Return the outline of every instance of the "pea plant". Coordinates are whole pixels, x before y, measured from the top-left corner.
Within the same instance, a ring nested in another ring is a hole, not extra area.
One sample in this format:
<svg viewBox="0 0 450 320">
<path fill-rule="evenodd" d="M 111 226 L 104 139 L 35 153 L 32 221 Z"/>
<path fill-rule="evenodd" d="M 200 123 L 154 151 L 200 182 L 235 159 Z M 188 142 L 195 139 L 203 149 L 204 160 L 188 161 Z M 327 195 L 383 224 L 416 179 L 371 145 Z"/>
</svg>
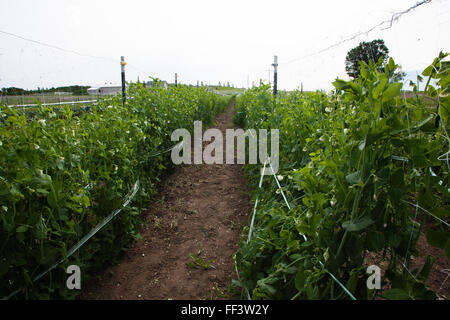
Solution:
<svg viewBox="0 0 450 320">
<path fill-rule="evenodd" d="M 423 93 L 419 93 L 417 84 L 411 83 L 415 96 L 407 98 L 402 91 L 402 83 L 396 82 L 393 76 L 398 67 L 392 58 L 381 70 L 381 62 L 368 64 L 362 63 L 360 76 L 352 81 L 336 80 L 333 84 L 336 90 L 329 94 L 322 92 L 308 93 L 294 92 L 273 98 L 269 86 L 265 85 L 249 90 L 237 99 L 236 123 L 246 128 L 278 128 L 280 136 L 280 168 L 278 172 L 282 190 L 278 189 L 273 179 L 265 179 L 259 190 L 260 167 L 246 165 L 247 176 L 254 187 L 253 197 L 259 196 L 252 238 L 247 243 L 246 228 L 235 261 L 240 276 L 235 285 L 247 289 L 252 299 L 351 299 L 349 293 L 357 299 L 435 299 L 437 295 L 425 285 L 433 260 L 429 256 L 420 270 L 411 268 L 410 257 L 418 255 L 416 245 L 423 228 L 423 218 L 433 222 L 435 226 L 427 231 L 427 239 L 430 244 L 444 249 L 450 258 L 449 215 L 448 153 L 449 149 L 449 79 L 447 54 L 441 53 L 423 73 L 428 79 Z M 385 261 L 387 266 L 383 273 L 381 289 L 368 289 L 366 269 L 373 254 Z M 284 192 L 290 204 L 289 211 L 279 191 Z M 432 87 L 430 79 L 435 79 L 437 85 Z"/>
<path fill-rule="evenodd" d="M 146 89 L 140 84 L 130 84 L 127 105 L 123 108 L 120 96 L 101 101 L 88 112 L 75 112 L 68 107 L 57 110 L 41 106 L 31 114 L 24 114 L 12 108 L 1 106 L 0 143 L 0 298 L 5 297 L 18 288 L 24 288 L 15 298 L 45 299 L 52 298 L 72 298 L 79 294 L 78 290 L 67 290 L 65 286 L 67 265 L 76 264 L 81 268 L 83 281 L 88 280 L 91 275 L 114 262 L 133 240 L 139 239 L 140 214 L 155 191 L 155 187 L 162 173 L 173 168 L 169 153 L 161 154 L 156 153 L 173 146 L 170 135 L 173 130 L 180 127 L 192 129 L 195 119 L 210 124 L 214 115 L 224 109 L 230 99 L 204 90 L 180 85 L 166 89 L 156 80 L 156 86 Z M 128 206 L 69 259 L 66 259 L 68 250 L 113 211 L 122 207 L 124 201 L 138 178 L 140 185 L 139 191 Z M 64 263 L 38 281 L 32 281 L 36 276 L 60 260 L 65 259 Z"/>
</svg>

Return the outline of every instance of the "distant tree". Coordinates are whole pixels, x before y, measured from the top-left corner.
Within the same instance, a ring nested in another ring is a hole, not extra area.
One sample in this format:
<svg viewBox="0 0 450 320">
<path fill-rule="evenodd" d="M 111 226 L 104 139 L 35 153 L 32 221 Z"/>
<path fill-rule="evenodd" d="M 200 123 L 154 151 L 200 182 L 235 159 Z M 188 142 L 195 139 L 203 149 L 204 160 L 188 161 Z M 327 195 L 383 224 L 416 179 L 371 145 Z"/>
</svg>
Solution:
<svg viewBox="0 0 450 320">
<path fill-rule="evenodd" d="M 21 95 L 26 94 L 26 91 L 24 89 L 15 87 L 10 87 L 8 88 L 3 88 L 2 90 L 4 95 Z"/>
<path fill-rule="evenodd" d="M 90 88 L 86 86 L 82 86 L 77 85 L 73 86 L 67 87 L 68 91 L 67 89 L 68 92 L 72 92 L 73 95 L 86 95 L 88 94 L 87 89 Z"/>
<path fill-rule="evenodd" d="M 39 87 L 35 90 L 27 90 L 20 88 L 13 87 L 5 88 L 1 89 L 3 95 L 16 95 L 39 94 L 44 93 L 65 92 L 69 92 L 75 95 L 86 95 L 88 94 L 87 90 L 90 86 L 84 86 L 74 85 L 72 86 L 57 87 L 47 88 L 48 89 Z"/>
<path fill-rule="evenodd" d="M 382 63 L 379 70 L 383 69 L 388 60 L 389 49 L 385 45 L 383 40 L 379 39 L 370 42 L 362 42 L 356 47 L 350 50 L 347 54 L 345 62 L 345 68 L 348 75 L 353 78 L 357 78 L 360 73 L 360 66 L 359 61 L 364 61 L 367 65 L 371 59 L 375 64 L 381 57 Z"/>
</svg>

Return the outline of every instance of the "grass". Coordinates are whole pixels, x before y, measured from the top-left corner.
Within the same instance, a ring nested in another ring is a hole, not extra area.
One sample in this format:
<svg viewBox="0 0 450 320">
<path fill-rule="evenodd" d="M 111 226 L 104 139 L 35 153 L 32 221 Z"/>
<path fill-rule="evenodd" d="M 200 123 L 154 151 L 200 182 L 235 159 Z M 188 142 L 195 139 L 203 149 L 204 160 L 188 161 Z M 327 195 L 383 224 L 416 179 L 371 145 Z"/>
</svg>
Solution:
<svg viewBox="0 0 450 320">
<path fill-rule="evenodd" d="M 202 250 L 197 251 L 197 255 L 192 253 L 190 254 L 190 258 L 194 261 L 192 262 L 188 262 L 185 264 L 189 267 L 196 269 L 203 269 L 205 270 L 210 268 L 217 269 L 212 265 L 213 261 L 214 260 L 207 260 L 204 258 L 200 257 Z"/>
<path fill-rule="evenodd" d="M 246 90 L 243 88 L 224 87 L 214 86 L 207 86 L 211 89 L 220 94 L 233 95 L 242 93 Z"/>
</svg>

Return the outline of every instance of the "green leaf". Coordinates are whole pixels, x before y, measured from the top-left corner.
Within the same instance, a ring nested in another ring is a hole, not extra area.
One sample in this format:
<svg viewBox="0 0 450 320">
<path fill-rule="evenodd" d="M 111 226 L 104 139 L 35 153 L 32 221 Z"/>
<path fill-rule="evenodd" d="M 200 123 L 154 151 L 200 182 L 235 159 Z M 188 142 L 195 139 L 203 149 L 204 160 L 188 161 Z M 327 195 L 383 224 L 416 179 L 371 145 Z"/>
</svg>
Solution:
<svg viewBox="0 0 450 320">
<path fill-rule="evenodd" d="M 434 71 L 434 67 L 433 65 L 429 65 L 422 73 L 422 75 L 427 77 L 431 75 Z"/>
<path fill-rule="evenodd" d="M 387 166 L 386 166 L 382 168 L 376 173 L 377 178 L 379 179 L 379 183 L 382 184 L 383 184 L 389 181 L 390 172 L 390 168 Z"/>
<path fill-rule="evenodd" d="M 332 83 L 335 88 L 336 86 L 336 89 L 341 90 L 348 88 L 349 86 L 347 82 L 343 80 L 339 79 L 338 79 Z"/>
<path fill-rule="evenodd" d="M 38 188 L 37 187 L 36 192 L 44 195 L 48 195 L 49 193 L 50 192 L 46 190 L 41 188 Z"/>
<path fill-rule="evenodd" d="M 365 79 L 366 77 L 367 79 L 368 73 L 368 72 L 366 68 L 366 65 L 361 65 L 360 68 L 360 74 L 361 78 Z"/>
<path fill-rule="evenodd" d="M 423 280 L 423 281 L 426 280 L 431 270 L 433 264 L 433 260 L 431 256 L 429 255 L 427 255 L 426 261 L 422 269 L 418 275 L 417 274 L 417 278 Z"/>
<path fill-rule="evenodd" d="M 347 175 L 346 178 L 347 182 L 352 185 L 359 183 L 361 181 L 359 171 L 352 173 Z"/>
<path fill-rule="evenodd" d="M 385 241 L 386 242 L 384 234 L 380 232 L 370 232 L 368 235 L 369 241 L 375 250 L 375 251 L 379 251 L 383 249 L 385 245 Z"/>
<path fill-rule="evenodd" d="M 50 192 L 48 198 L 47 196 L 47 201 L 49 205 L 53 208 L 56 208 L 58 203 L 58 200 L 56 194 L 52 192 L 51 194 Z"/>
<path fill-rule="evenodd" d="M 232 284 L 235 286 L 244 288 L 242 287 L 244 287 L 242 283 L 240 281 L 233 279 L 232 280 Z"/>
<path fill-rule="evenodd" d="M 303 292 L 305 289 L 305 283 L 306 277 L 305 277 L 303 268 L 302 268 L 300 269 L 299 269 L 295 277 L 295 281 L 294 279 L 296 289 L 300 292 Z"/>
<path fill-rule="evenodd" d="M 362 90 L 359 84 L 355 82 L 351 81 L 349 82 L 348 83 L 348 84 L 350 88 L 356 96 L 360 95 L 362 91 Z"/>
<path fill-rule="evenodd" d="M 387 299 L 392 300 L 409 300 L 411 299 L 409 295 L 403 290 L 398 288 L 394 288 L 384 293 L 382 296 Z"/>
<path fill-rule="evenodd" d="M 434 87 L 435 86 L 429 85 L 427 89 L 427 92 L 429 96 L 434 98 L 437 97 L 438 93 Z"/>
<path fill-rule="evenodd" d="M 306 293 L 308 297 L 308 299 L 313 300 L 317 300 L 319 297 L 318 287 L 316 286 L 313 287 L 311 284 L 308 284 L 306 288 Z"/>
<path fill-rule="evenodd" d="M 439 115 L 440 115 L 442 120 L 444 123 L 448 123 L 449 120 L 450 122 L 450 96 L 448 95 L 445 97 L 441 97 L 441 103 L 439 107 Z"/>
<path fill-rule="evenodd" d="M 388 79 L 385 75 L 380 81 L 380 82 L 374 90 L 373 93 L 373 98 L 376 99 L 382 94 L 385 88 L 388 81 Z"/>
<path fill-rule="evenodd" d="M 51 176 L 45 174 L 40 171 L 37 176 L 33 177 L 32 182 L 35 186 L 36 185 L 43 187 L 49 187 L 52 183 L 52 181 Z"/>
<path fill-rule="evenodd" d="M 27 231 L 29 227 L 30 226 L 24 225 L 22 225 L 20 226 L 16 229 L 17 234 L 18 233 L 22 233 Z"/>
<path fill-rule="evenodd" d="M 386 102 L 399 95 L 403 84 L 401 83 L 392 83 L 394 84 L 390 84 L 387 89 L 383 92 L 382 101 L 382 102 Z"/>
<path fill-rule="evenodd" d="M 391 234 L 389 237 L 389 245 L 394 248 L 396 248 L 400 245 L 401 241 L 401 237 L 399 235 L 395 234 Z"/>
<path fill-rule="evenodd" d="M 276 293 L 276 289 L 272 286 L 268 284 L 267 284 L 263 281 L 258 281 L 258 284 L 263 291 L 272 296 L 273 295 Z"/>
<path fill-rule="evenodd" d="M 346 287 L 349 291 L 350 293 L 354 293 L 357 285 L 358 279 L 358 274 L 354 269 L 351 273 L 349 280 L 347 282 Z"/>
<path fill-rule="evenodd" d="M 21 199 L 25 198 L 25 197 L 20 191 L 17 185 L 15 185 L 9 190 L 11 194 L 12 195 L 18 198 L 23 198 Z"/>
<path fill-rule="evenodd" d="M 427 241 L 430 245 L 443 249 L 446 245 L 446 244 L 450 237 L 450 234 L 446 232 L 438 231 L 433 230 L 429 229 L 426 234 Z"/>
<path fill-rule="evenodd" d="M 369 226 L 375 222 L 369 217 L 365 216 L 353 223 L 349 220 L 350 221 L 345 221 L 342 225 L 343 228 L 348 231 L 351 232 L 359 231 Z"/>
</svg>

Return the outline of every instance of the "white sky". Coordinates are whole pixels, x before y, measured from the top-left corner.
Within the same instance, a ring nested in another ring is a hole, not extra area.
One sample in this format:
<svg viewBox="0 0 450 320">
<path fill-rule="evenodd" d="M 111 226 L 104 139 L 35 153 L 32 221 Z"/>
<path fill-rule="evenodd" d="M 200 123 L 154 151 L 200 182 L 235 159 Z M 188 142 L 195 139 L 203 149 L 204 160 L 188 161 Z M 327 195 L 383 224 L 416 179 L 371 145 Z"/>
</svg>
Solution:
<svg viewBox="0 0 450 320">
<path fill-rule="evenodd" d="M 287 1 L 282 0 L 272 1 L 226 0 L 185 1 L 165 0 L 161 1 L 67 0 L 0 0 L 0 30 L 89 55 L 105 57 L 112 60 L 84 57 L 35 44 L 0 33 L 0 87 L 14 86 L 28 88 L 46 87 L 76 84 L 93 85 L 108 83 L 120 84 L 120 56 L 125 55 L 127 80 L 147 79 L 150 75 L 173 83 L 175 71 L 179 74 L 179 82 L 195 84 L 198 80 L 213 84 L 229 81 L 236 86 L 247 86 L 247 81 L 258 83 L 260 78 L 267 81 L 274 55 L 278 55 L 279 62 L 278 81 L 280 89 L 294 89 L 302 83 L 305 90 L 331 89 L 331 83 L 336 77 L 347 78 L 344 65 L 346 53 L 360 42 L 383 38 L 395 61 L 412 74 L 430 64 L 440 50 L 450 51 L 450 0 L 434 0 L 401 17 L 390 29 L 373 31 L 323 53 L 287 64 L 283 63 L 313 53 L 366 30 L 415 4 L 419 0 L 395 0 Z"/>
</svg>

